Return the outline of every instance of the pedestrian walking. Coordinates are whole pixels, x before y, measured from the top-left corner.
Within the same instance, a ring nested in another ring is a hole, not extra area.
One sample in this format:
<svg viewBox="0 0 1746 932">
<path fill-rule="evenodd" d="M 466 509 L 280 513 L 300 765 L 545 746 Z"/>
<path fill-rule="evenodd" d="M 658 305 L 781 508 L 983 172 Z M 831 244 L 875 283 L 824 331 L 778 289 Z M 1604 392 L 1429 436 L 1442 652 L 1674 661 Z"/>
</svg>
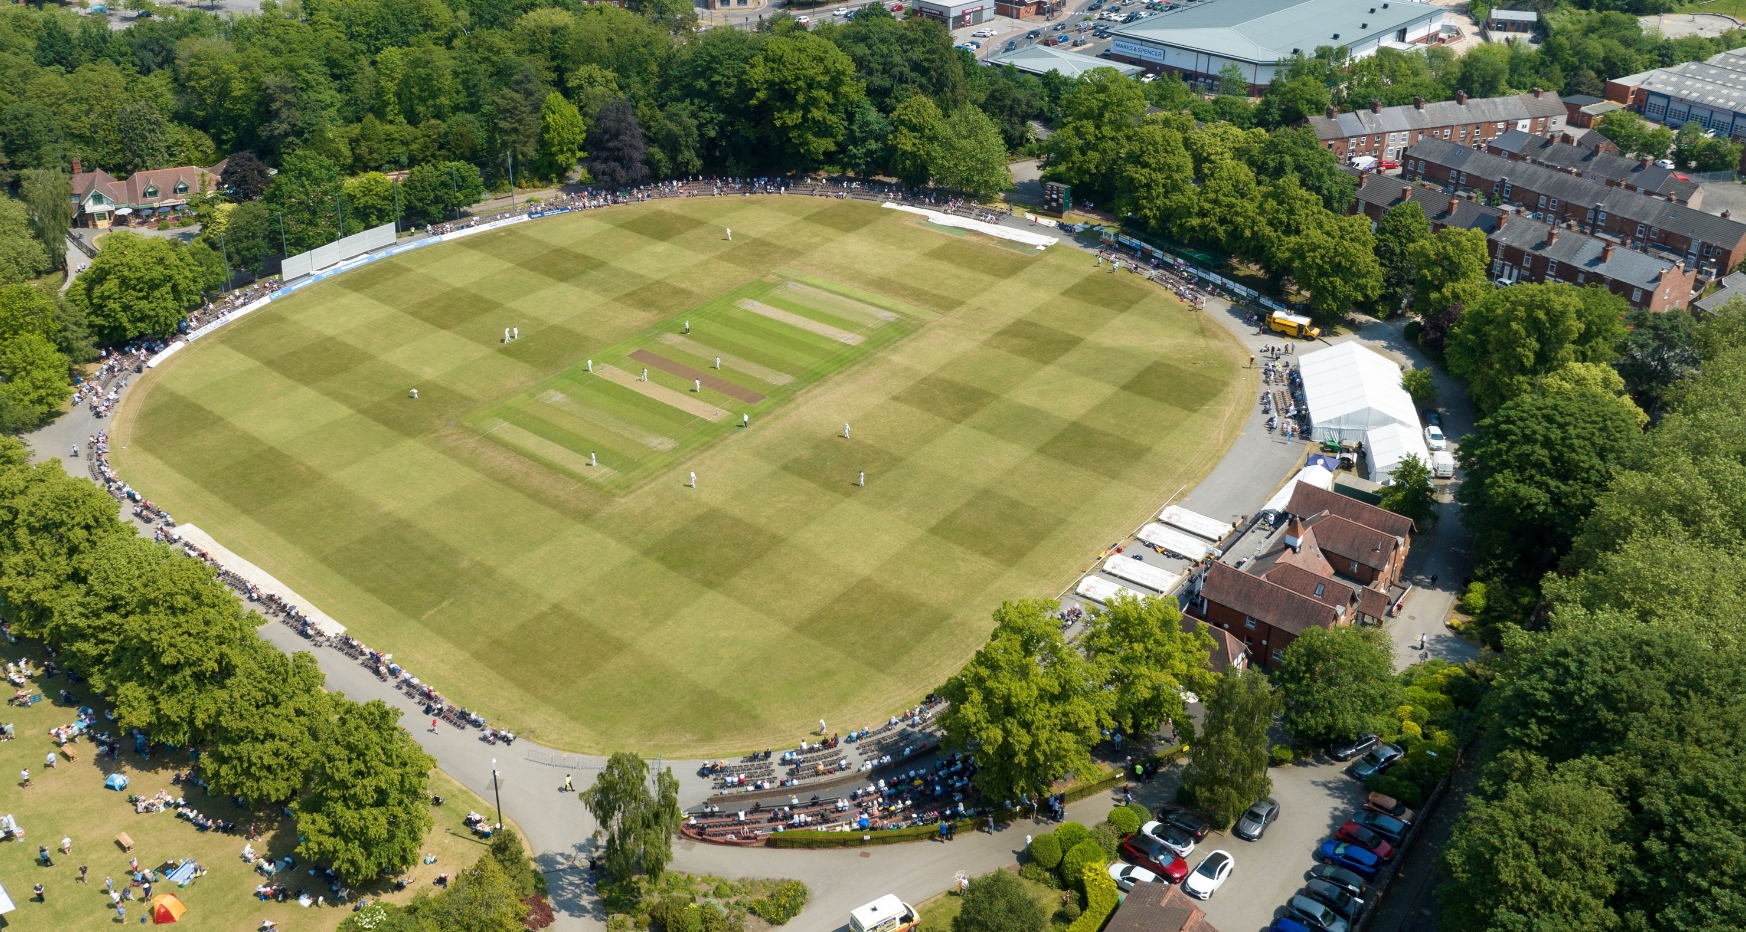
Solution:
<svg viewBox="0 0 1746 932">
<path fill-rule="evenodd" d="M 697 484 L 696 473 L 691 471 L 689 474 L 689 486 L 695 490 Z"/>
<path fill-rule="evenodd" d="M 865 475 L 864 471 L 860 471 L 858 475 L 858 485 L 863 488 L 865 484 Z"/>
<path fill-rule="evenodd" d="M 567 774 L 564 783 L 564 792 L 574 792 L 574 789 L 571 775 Z"/>
<path fill-rule="evenodd" d="M 39 858 L 43 866 L 52 866 L 52 860 L 48 849 L 44 846 L 39 846 Z"/>
<path fill-rule="evenodd" d="M 46 756 L 46 767 L 51 769 L 56 766 L 57 759 L 57 755 L 51 751 Z"/>
<path fill-rule="evenodd" d="M 742 428 L 749 428 L 749 414 L 743 414 L 742 421 Z"/>
<path fill-rule="evenodd" d="M 844 439 L 850 439 L 850 425 L 847 423 L 845 423 L 843 429 L 843 435 Z"/>
<path fill-rule="evenodd" d="M 410 391 L 410 397 L 414 400 L 418 399 L 419 395 L 418 390 L 419 389 L 413 388 Z"/>
<path fill-rule="evenodd" d="M 79 881 L 83 884 L 88 884 L 88 866 L 83 864 L 79 866 Z"/>
<path fill-rule="evenodd" d="M 21 770 L 21 786 L 28 787 L 30 784 L 30 775 L 28 769 Z"/>
<path fill-rule="evenodd" d="M 1431 586 L 1433 589 L 1437 587 L 1439 577 L 1436 573 L 1431 576 Z"/>
<path fill-rule="evenodd" d="M 44 886 L 41 882 L 34 885 L 34 892 L 37 899 L 42 902 L 46 902 Z"/>
<path fill-rule="evenodd" d="M 429 730 L 432 733 L 438 733 L 438 719 L 432 718 Z"/>
<path fill-rule="evenodd" d="M 115 908 L 119 922 L 125 922 L 126 918 L 126 912 L 125 907 L 117 903 Z"/>
<path fill-rule="evenodd" d="M 732 233 L 731 228 L 726 228 L 726 239 L 731 242 L 732 237 Z"/>
<path fill-rule="evenodd" d="M 1421 632 L 1417 649 L 1423 651 L 1426 647 L 1427 637 L 1426 633 Z"/>
<path fill-rule="evenodd" d="M 520 328 L 516 327 L 512 329 L 512 340 L 519 340 L 519 329 Z"/>
</svg>

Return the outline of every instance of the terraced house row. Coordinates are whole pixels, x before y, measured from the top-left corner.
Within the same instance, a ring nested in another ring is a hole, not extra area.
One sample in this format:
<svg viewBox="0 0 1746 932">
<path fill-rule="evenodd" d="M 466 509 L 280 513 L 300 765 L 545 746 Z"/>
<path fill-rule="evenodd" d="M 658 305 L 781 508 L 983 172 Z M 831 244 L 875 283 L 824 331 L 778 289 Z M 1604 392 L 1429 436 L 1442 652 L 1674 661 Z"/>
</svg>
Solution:
<svg viewBox="0 0 1746 932">
<path fill-rule="evenodd" d="M 1527 162 L 1515 161 L 1488 152 L 1428 138 L 1404 151 L 1401 178 L 1426 181 L 1459 192 L 1476 191 L 1529 211 L 1533 219 L 1581 231 L 1695 269 L 1707 280 L 1723 276 L 1746 258 L 1746 225 L 1724 214 L 1717 216 L 1659 197 Z"/>
</svg>

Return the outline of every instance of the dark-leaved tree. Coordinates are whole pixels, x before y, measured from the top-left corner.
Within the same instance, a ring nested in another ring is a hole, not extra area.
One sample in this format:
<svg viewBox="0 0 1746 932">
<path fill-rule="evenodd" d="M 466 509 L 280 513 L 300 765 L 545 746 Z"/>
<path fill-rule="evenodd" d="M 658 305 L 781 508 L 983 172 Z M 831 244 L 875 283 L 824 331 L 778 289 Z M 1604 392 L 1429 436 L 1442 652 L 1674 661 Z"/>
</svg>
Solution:
<svg viewBox="0 0 1746 932">
<path fill-rule="evenodd" d="M 602 106 L 588 132 L 586 148 L 588 152 L 587 167 L 597 184 L 614 188 L 636 186 L 648 178 L 646 141 L 633 105 L 626 97 L 607 102 Z"/>
<path fill-rule="evenodd" d="M 251 152 L 245 150 L 231 154 L 226 160 L 219 182 L 226 193 L 235 201 L 248 201 L 260 197 L 272 179 L 268 166 Z"/>
</svg>

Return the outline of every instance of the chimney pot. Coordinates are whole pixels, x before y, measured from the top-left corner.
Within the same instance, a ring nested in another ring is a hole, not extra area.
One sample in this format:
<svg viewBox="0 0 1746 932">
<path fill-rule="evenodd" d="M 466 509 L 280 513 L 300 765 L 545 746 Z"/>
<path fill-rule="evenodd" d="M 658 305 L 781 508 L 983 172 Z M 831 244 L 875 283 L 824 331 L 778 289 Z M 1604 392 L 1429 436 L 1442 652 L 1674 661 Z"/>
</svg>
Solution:
<svg viewBox="0 0 1746 932">
<path fill-rule="evenodd" d="M 1468 98 L 1466 92 L 1463 90 L 1457 90 L 1455 94 L 1455 99 L 1458 105 L 1465 106 Z"/>
<path fill-rule="evenodd" d="M 1543 98 L 1544 92 L 1542 88 L 1538 87 L 1533 87 L 1531 91 L 1534 97 L 1537 99 Z"/>
<path fill-rule="evenodd" d="M 1719 216 L 1723 219 L 1729 219 L 1731 215 L 1731 211 L 1727 209 L 1724 209 Z"/>
<path fill-rule="evenodd" d="M 1373 113 L 1380 113 L 1381 107 L 1381 103 L 1379 99 L 1372 99 L 1370 102 L 1370 108 Z"/>
<path fill-rule="evenodd" d="M 72 160 L 72 170 L 73 174 L 77 174 L 82 173 L 82 165 L 80 157 L 74 157 Z"/>
<path fill-rule="evenodd" d="M 1452 217 L 1458 209 L 1459 203 L 1459 197 L 1451 196 L 1448 203 L 1448 214 Z"/>
<path fill-rule="evenodd" d="M 1604 242 L 1601 255 L 1601 261 L 1604 263 L 1610 261 L 1612 256 L 1614 247 L 1611 242 Z"/>
<path fill-rule="evenodd" d="M 1401 198 L 1403 203 L 1412 199 L 1413 188 L 1409 185 L 1404 185 L 1401 190 Z"/>
<path fill-rule="evenodd" d="M 1548 245 L 1555 243 L 1560 229 L 1555 225 L 1551 225 L 1548 231 L 1546 241 Z"/>
<path fill-rule="evenodd" d="M 1640 168 L 1645 169 L 1649 168 L 1652 163 L 1652 159 L 1646 155 L 1639 158 L 1639 164 Z"/>
<path fill-rule="evenodd" d="M 1325 112 L 1325 116 L 1330 119 L 1333 119 L 1337 117 L 1337 110 L 1334 104 L 1330 103 L 1326 108 Z"/>
<path fill-rule="evenodd" d="M 1496 219 L 1495 229 L 1500 230 L 1504 228 L 1507 218 L 1510 215 L 1506 212 L 1499 215 Z"/>
<path fill-rule="evenodd" d="M 1419 96 L 1414 96 L 1413 100 L 1413 104 L 1416 110 L 1422 111 L 1425 106 L 1425 101 L 1423 97 Z"/>
</svg>

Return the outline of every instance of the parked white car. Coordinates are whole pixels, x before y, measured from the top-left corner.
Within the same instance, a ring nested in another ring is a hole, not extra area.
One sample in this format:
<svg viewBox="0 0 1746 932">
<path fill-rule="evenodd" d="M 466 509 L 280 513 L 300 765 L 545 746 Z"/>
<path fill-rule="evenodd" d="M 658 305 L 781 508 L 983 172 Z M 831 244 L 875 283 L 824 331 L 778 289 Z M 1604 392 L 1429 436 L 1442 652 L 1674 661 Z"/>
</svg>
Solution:
<svg viewBox="0 0 1746 932">
<path fill-rule="evenodd" d="M 983 28 L 972 33 L 973 38 L 990 38 L 996 36 L 995 30 L 988 28 Z"/>
<path fill-rule="evenodd" d="M 833 11 L 833 15 L 839 17 L 847 17 L 850 12 L 848 8 L 839 8 Z"/>
<path fill-rule="evenodd" d="M 1204 900 L 1209 898 L 1222 884 L 1230 874 L 1234 867 L 1234 859 L 1228 852 L 1221 849 L 1209 853 L 1194 870 L 1188 874 L 1183 883 L 1183 890 L 1191 896 Z"/>
<path fill-rule="evenodd" d="M 1147 882 L 1160 882 L 1161 878 L 1153 872 L 1142 867 L 1126 864 L 1118 861 L 1109 865 L 1107 869 L 1109 875 L 1115 882 L 1120 890 L 1124 892 L 1131 892 L 1138 883 Z"/>
<path fill-rule="evenodd" d="M 1447 450 L 1447 439 L 1438 426 L 1432 425 L 1425 428 L 1424 433 L 1428 448 L 1433 451 L 1442 451 Z"/>
</svg>

